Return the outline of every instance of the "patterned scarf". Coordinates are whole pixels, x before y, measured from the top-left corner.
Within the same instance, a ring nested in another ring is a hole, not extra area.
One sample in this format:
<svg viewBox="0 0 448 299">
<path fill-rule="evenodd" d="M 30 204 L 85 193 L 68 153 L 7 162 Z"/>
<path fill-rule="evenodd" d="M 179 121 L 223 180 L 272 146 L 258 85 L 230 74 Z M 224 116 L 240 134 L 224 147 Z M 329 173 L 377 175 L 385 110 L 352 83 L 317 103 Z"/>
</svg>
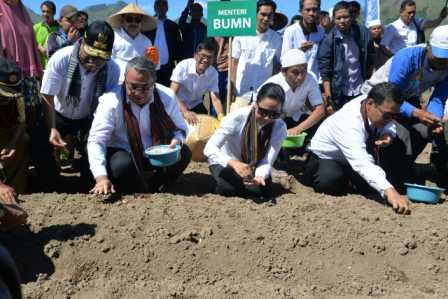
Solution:
<svg viewBox="0 0 448 299">
<path fill-rule="evenodd" d="M 375 127 L 373 130 L 369 124 L 367 114 L 367 99 L 366 99 L 361 102 L 361 115 L 363 119 L 364 127 L 368 135 L 366 142 L 366 146 L 367 152 L 373 156 L 375 161 L 375 164 L 379 164 L 379 148 L 375 144 L 376 139 L 377 135 L 377 131 Z"/>
<path fill-rule="evenodd" d="M 154 99 L 149 108 L 152 145 L 164 144 L 168 144 L 173 137 L 173 133 L 176 128 L 176 126 L 170 117 L 166 112 L 158 91 L 154 88 L 153 99 Z M 125 86 L 123 83 L 122 93 L 124 118 L 129 142 L 134 163 L 137 169 L 141 173 L 143 173 L 144 150 L 138 121 L 132 111 L 130 103 L 126 99 L 126 93 Z"/>
<path fill-rule="evenodd" d="M 260 131 L 255 135 L 256 128 L 253 127 L 257 125 L 256 124 L 255 107 L 253 107 L 250 112 L 245 124 L 241 140 L 242 148 L 242 162 L 249 164 L 253 169 L 257 165 L 260 160 L 266 155 L 268 150 L 272 133 L 274 122 L 271 123 L 262 127 Z M 256 140 L 258 142 L 253 142 Z"/>
<path fill-rule="evenodd" d="M 81 100 L 80 96 L 81 94 L 82 80 L 80 70 L 79 51 L 81 42 L 79 42 L 74 45 L 74 48 L 70 58 L 68 70 L 65 78 L 67 86 L 69 86 L 68 93 L 65 99 L 68 106 L 78 107 Z M 91 105 L 91 116 L 94 113 L 98 104 L 98 98 L 104 94 L 106 85 L 107 75 L 107 64 L 105 64 L 96 74 L 95 86 L 93 98 Z"/>
</svg>

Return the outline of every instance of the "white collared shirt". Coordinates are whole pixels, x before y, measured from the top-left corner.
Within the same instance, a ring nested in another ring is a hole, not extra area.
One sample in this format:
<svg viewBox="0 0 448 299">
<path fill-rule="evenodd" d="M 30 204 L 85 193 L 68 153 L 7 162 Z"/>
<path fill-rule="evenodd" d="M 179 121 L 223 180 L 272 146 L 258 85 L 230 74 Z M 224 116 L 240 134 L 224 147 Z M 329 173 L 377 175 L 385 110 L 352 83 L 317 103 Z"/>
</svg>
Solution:
<svg viewBox="0 0 448 299">
<path fill-rule="evenodd" d="M 218 164 L 224 167 L 228 166 L 228 162 L 232 159 L 242 161 L 242 150 L 241 139 L 243 134 L 243 130 L 252 107 L 248 106 L 232 112 L 223 119 L 220 126 L 208 141 L 204 150 L 204 155 L 207 156 L 209 164 L 214 165 Z M 277 157 L 283 141 L 287 134 L 286 124 L 280 119 L 275 120 L 269 147 L 267 154 L 259 162 L 256 166 L 255 175 L 267 179 L 270 175 L 272 166 Z"/>
<path fill-rule="evenodd" d="M 70 62 L 70 57 L 75 46 L 67 46 L 57 51 L 49 60 L 42 80 L 41 93 L 47 95 L 54 96 L 54 106 L 56 111 L 68 119 L 82 119 L 88 117 L 91 113 L 91 108 L 96 81 L 96 76 L 98 72 L 86 72 L 85 68 L 80 63 L 81 86 L 80 101 L 79 105 L 72 105 L 65 100 L 69 90 L 66 77 Z M 118 66 L 112 61 L 107 61 L 107 76 L 105 88 L 106 92 L 112 90 L 118 84 L 119 72 Z"/>
<path fill-rule="evenodd" d="M 142 34 L 140 33 L 134 38 L 130 37 L 127 33 L 123 28 L 120 28 L 115 31 L 115 36 L 114 43 L 112 51 L 112 59 L 119 65 L 120 69 L 120 82 L 124 81 L 124 75 L 127 64 L 130 60 L 136 57 L 140 56 L 144 56 L 146 48 L 152 46 L 151 40 Z"/>
<path fill-rule="evenodd" d="M 161 66 L 166 65 L 169 61 L 169 51 L 167 43 L 165 29 L 164 27 L 165 19 L 163 20 L 158 19 L 157 22 L 157 26 L 155 38 L 154 42 L 155 46 L 157 49 L 159 54 L 160 64 Z"/>
<path fill-rule="evenodd" d="M 286 28 L 283 35 L 282 55 L 286 52 L 291 49 L 299 49 L 304 42 L 310 41 L 314 43 L 311 49 L 307 50 L 305 53 L 308 65 L 308 70 L 311 75 L 319 82 L 321 82 L 320 74 L 319 73 L 318 62 L 316 58 L 320 42 L 325 38 L 325 31 L 321 26 L 317 26 L 317 32 L 312 32 L 308 35 L 305 35 L 299 21 L 292 25 Z"/>
<path fill-rule="evenodd" d="M 211 92 L 219 94 L 218 78 L 219 76 L 217 71 L 213 66 L 209 66 L 203 74 L 199 75 L 196 71 L 196 61 L 193 57 L 182 61 L 176 65 L 171 77 L 171 81 L 179 83 L 180 87 L 177 96 L 189 109 L 193 108 L 203 102 L 203 97 L 206 92 Z"/>
<path fill-rule="evenodd" d="M 123 99 L 123 94 L 122 85 L 120 85 L 111 92 L 104 95 L 100 98 L 99 102 L 91 128 L 89 135 L 87 148 L 90 168 L 94 176 L 107 175 L 106 164 L 107 166 L 106 155 L 107 147 L 121 148 L 131 153 L 123 112 Z M 174 138 L 184 142 L 188 131 L 187 126 L 181 114 L 174 94 L 171 89 L 158 84 L 155 85 L 167 113 L 178 129 L 174 132 Z M 149 103 L 141 107 L 130 101 L 132 112 L 138 121 L 143 147 L 146 149 L 152 145 L 151 136 Z"/>
<path fill-rule="evenodd" d="M 274 61 L 280 62 L 282 39 L 278 33 L 270 29 L 269 29 L 264 33 L 253 36 L 249 36 L 235 37 L 232 44 L 232 57 L 239 60 L 238 62 L 236 80 L 236 88 L 239 96 L 244 96 L 251 92 L 251 87 L 254 92 L 273 74 Z"/>
<path fill-rule="evenodd" d="M 354 171 L 358 173 L 370 186 L 384 196 L 384 191 L 392 186 L 386 178 L 386 174 L 382 168 L 374 163 L 374 158 L 367 151 L 366 143 L 368 136 L 361 113 L 361 103 L 366 97 L 364 94 L 346 104 L 338 111 L 326 119 L 320 126 L 311 141 L 309 149 L 321 159 L 337 160 L 350 165 Z M 392 121 L 378 133 L 381 135 L 387 133 L 395 137 L 395 126 Z"/>
<path fill-rule="evenodd" d="M 291 118 L 297 122 L 305 111 L 305 105 L 307 98 L 312 106 L 313 107 L 323 104 L 322 96 L 317 82 L 311 74 L 307 73 L 307 74 L 303 83 L 293 91 L 287 82 L 285 77 L 282 72 L 280 72 L 267 80 L 262 86 L 268 83 L 275 83 L 281 86 L 285 93 L 285 102 L 282 110 L 285 116 Z"/>
<path fill-rule="evenodd" d="M 381 44 L 385 46 L 391 50 L 393 54 L 394 54 L 403 48 L 414 46 L 417 44 L 417 30 L 416 23 L 419 28 L 423 28 L 425 20 L 415 17 L 413 22 L 407 25 L 399 18 L 395 21 L 385 27 L 384 34 L 382 38 Z"/>
</svg>

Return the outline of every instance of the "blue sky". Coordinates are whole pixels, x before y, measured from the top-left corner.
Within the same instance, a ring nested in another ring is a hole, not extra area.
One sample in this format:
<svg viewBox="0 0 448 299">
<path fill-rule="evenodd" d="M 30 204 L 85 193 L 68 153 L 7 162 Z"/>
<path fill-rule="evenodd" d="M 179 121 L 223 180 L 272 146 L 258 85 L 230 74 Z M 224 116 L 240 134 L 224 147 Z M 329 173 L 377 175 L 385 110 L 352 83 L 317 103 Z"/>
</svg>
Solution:
<svg viewBox="0 0 448 299">
<path fill-rule="evenodd" d="M 80 9 L 91 5 L 117 2 L 114 0 L 91 0 L 87 1 L 83 0 L 52 0 L 56 3 L 58 12 L 62 6 L 69 4 L 73 5 Z M 299 0 L 277 0 L 278 10 L 286 15 L 290 18 L 298 12 L 298 6 Z M 175 19 L 179 17 L 187 2 L 187 0 L 169 0 L 169 10 L 168 15 L 171 19 Z M 39 14 L 40 14 L 39 6 L 42 1 L 37 0 L 22 0 L 23 3 Z M 138 4 L 144 8 L 148 13 L 153 14 L 153 6 L 154 0 L 139 0 Z M 337 0 L 322 0 L 322 10 L 327 10 L 337 2 Z M 206 5 L 207 0 L 196 0 L 196 2 L 200 2 Z M 123 0 L 126 2 L 134 2 L 129 0 Z"/>
</svg>

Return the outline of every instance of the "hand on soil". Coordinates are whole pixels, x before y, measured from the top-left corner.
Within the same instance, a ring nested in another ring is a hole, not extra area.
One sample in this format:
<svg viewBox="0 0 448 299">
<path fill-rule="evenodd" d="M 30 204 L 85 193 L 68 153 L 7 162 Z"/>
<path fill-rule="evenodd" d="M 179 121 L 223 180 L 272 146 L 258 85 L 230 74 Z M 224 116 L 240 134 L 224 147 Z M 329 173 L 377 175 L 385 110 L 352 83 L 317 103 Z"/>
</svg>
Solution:
<svg viewBox="0 0 448 299">
<path fill-rule="evenodd" d="M 400 195 L 394 188 L 390 188 L 385 191 L 386 198 L 392 207 L 394 211 L 400 214 L 410 214 L 411 212 L 408 199 L 404 196 Z"/>
<path fill-rule="evenodd" d="M 236 173 L 242 178 L 248 178 L 252 176 L 252 172 L 251 169 L 248 164 L 246 164 L 236 160 L 232 160 L 230 161 L 229 162 L 229 166 L 233 168 Z"/>
<path fill-rule="evenodd" d="M 96 178 L 96 183 L 93 189 L 90 190 L 89 193 L 98 194 L 109 194 L 114 193 L 116 192 L 113 185 L 109 179 L 105 176 L 100 176 Z"/>
</svg>

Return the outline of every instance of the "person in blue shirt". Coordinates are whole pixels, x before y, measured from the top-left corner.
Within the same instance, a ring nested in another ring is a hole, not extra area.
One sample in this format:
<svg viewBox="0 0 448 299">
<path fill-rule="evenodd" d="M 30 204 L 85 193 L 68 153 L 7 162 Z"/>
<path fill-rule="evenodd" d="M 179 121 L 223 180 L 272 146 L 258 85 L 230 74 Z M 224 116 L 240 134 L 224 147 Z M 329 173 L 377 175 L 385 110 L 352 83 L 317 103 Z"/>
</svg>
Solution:
<svg viewBox="0 0 448 299">
<path fill-rule="evenodd" d="M 401 115 L 398 119 L 397 135 L 404 144 L 406 153 L 412 161 L 421 153 L 429 141 L 433 141 L 433 150 L 431 160 L 438 171 L 447 171 L 448 150 L 443 135 L 443 126 L 444 108 L 448 93 L 448 25 L 436 27 L 433 32 L 429 43 L 406 48 L 399 51 L 392 58 L 387 61 L 385 65 L 375 72 L 369 80 L 365 82 L 362 92 L 366 93 L 375 85 L 382 82 L 389 82 L 398 85 L 404 94 L 405 101 L 401 107 Z M 433 89 L 426 108 L 421 106 L 421 95 L 429 89 Z"/>
</svg>

